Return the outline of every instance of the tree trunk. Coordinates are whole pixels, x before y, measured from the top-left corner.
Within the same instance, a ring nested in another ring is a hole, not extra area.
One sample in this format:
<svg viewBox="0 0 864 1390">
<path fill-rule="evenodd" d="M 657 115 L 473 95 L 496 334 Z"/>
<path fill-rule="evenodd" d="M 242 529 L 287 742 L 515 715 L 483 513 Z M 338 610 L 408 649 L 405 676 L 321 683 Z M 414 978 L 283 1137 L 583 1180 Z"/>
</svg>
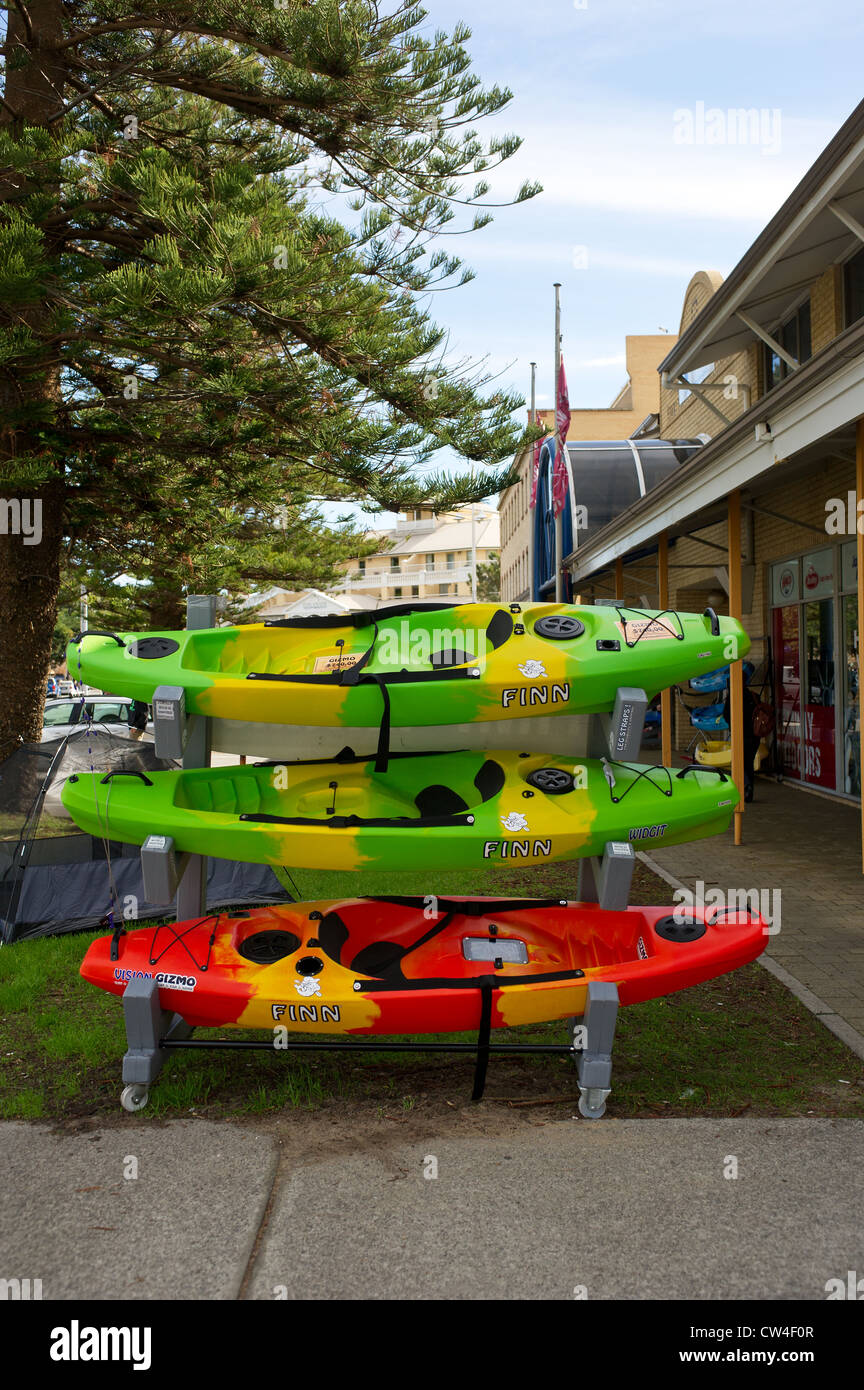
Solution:
<svg viewBox="0 0 864 1390">
<path fill-rule="evenodd" d="M 0 762 L 23 740 L 39 741 L 42 729 L 42 717 L 60 582 L 60 562 L 63 538 L 63 489 L 59 486 L 42 489 L 40 497 L 4 499 L 13 506 L 4 508 L 0 501 L 0 530 L 7 516 L 14 520 L 22 514 L 15 505 L 22 507 L 31 534 L 0 534 L 0 719 Z M 42 504 L 36 511 L 35 502 Z"/>
<path fill-rule="evenodd" d="M 29 364 L 27 371 L 16 371 L 14 365 L 0 374 L 0 663 L 0 760 L 24 739 L 40 739 L 47 674 L 59 594 L 63 530 L 64 492 L 61 458 L 51 459 L 55 478 L 26 492 L 15 481 L 17 461 L 45 457 L 45 446 L 28 416 L 31 408 L 57 403 L 61 395 L 59 368 L 50 363 L 47 345 L 45 365 Z M 27 126 L 47 126 L 61 112 L 66 78 L 56 43 L 63 37 L 62 0 L 30 0 L 28 6 L 8 10 L 6 77 L 0 121 L 13 138 Z M 15 304 L 0 310 L 4 323 L 26 323 L 37 337 L 47 338 L 51 331 L 51 307 L 44 303 L 31 306 Z M 0 203 L 18 203 L 28 194 L 27 177 L 13 172 L 0 179 Z"/>
</svg>

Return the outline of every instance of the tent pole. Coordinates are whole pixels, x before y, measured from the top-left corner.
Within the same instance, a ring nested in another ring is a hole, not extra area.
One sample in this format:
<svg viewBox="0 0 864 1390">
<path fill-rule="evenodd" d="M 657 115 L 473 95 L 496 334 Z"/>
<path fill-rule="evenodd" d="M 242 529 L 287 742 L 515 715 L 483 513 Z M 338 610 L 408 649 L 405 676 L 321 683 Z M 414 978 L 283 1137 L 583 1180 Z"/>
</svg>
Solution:
<svg viewBox="0 0 864 1390">
<path fill-rule="evenodd" d="M 661 692 L 661 759 L 663 766 L 669 767 L 672 762 L 672 693 L 669 687 Z M 658 553 L 658 584 L 659 606 L 660 610 L 667 610 L 669 606 L 668 571 L 668 536 L 665 531 L 659 536 Z"/>
</svg>

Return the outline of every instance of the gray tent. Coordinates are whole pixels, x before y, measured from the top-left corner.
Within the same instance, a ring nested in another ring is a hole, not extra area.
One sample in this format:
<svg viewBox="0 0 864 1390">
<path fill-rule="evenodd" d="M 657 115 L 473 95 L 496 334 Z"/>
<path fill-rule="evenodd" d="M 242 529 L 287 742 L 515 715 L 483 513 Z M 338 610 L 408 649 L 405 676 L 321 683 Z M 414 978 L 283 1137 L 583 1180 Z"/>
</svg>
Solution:
<svg viewBox="0 0 864 1390">
<path fill-rule="evenodd" d="M 115 920 L 134 904 L 138 920 L 172 917 L 174 908 L 145 901 L 139 847 L 93 837 L 77 829 L 59 800 L 65 778 L 76 772 L 121 770 L 158 771 L 175 765 L 156 759 L 152 743 L 132 741 L 92 724 L 63 739 L 21 746 L 0 767 L 0 941 L 6 944 L 28 937 L 97 928 L 113 910 Z M 219 859 L 208 860 L 207 907 L 214 910 L 290 900 L 269 866 L 247 865 Z"/>
</svg>

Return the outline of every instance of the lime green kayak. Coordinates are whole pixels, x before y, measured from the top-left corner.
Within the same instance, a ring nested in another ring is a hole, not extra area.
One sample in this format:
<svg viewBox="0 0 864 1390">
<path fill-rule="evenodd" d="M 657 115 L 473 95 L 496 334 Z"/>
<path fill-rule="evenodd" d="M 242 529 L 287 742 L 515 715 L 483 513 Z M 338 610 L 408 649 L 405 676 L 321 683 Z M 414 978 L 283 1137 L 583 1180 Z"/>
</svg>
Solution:
<svg viewBox="0 0 864 1390">
<path fill-rule="evenodd" d="M 437 608 L 396 607 L 358 614 L 290 620 L 193 631 L 80 635 L 67 649 L 68 671 L 100 689 L 150 702 L 158 685 L 174 685 L 185 689 L 187 711 L 221 720 L 326 727 L 378 728 L 385 704 L 393 727 L 435 726 L 610 711 L 619 686 L 643 688 L 649 695 L 746 655 L 749 638 L 737 620 L 713 615 L 600 606 L 467 604 Z"/>
<path fill-rule="evenodd" d="M 73 819 L 83 829 L 109 839 L 141 844 L 151 834 L 172 837 L 176 850 L 248 862 L 323 869 L 447 869 L 517 861 L 533 864 L 600 854 L 608 841 L 661 845 L 700 838 L 726 830 L 739 797 L 732 781 L 716 770 L 691 767 L 682 770 L 520 753 L 508 751 L 393 755 L 383 773 L 365 758 L 285 764 L 262 764 L 152 773 L 81 774 L 68 778 L 61 799 Z"/>
</svg>

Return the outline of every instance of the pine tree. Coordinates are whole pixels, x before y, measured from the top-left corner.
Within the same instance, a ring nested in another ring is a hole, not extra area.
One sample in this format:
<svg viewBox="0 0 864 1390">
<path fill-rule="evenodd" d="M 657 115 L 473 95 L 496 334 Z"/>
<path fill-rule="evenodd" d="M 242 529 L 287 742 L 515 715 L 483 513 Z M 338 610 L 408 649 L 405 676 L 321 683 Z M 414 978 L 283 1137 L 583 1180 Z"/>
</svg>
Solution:
<svg viewBox="0 0 864 1390">
<path fill-rule="evenodd" d="M 397 508 L 432 496 L 441 507 L 491 494 L 507 475 L 499 465 L 519 443 L 511 415 L 518 401 L 465 364 L 455 368 L 445 357 L 446 337 L 425 310 L 430 292 L 468 279 L 458 258 L 441 249 L 440 235 L 461 229 L 460 205 L 484 225 L 488 171 L 519 147 L 514 136 L 480 141 L 473 122 L 504 107 L 510 93 L 482 87 L 469 65 L 466 28 L 428 35 L 423 11 L 407 3 L 384 15 L 371 0 L 174 0 L 9 0 L 0 80 L 0 499 L 39 504 L 40 543 L 0 531 L 0 759 L 22 737 L 37 738 L 64 557 L 91 554 L 110 571 L 124 551 L 126 572 L 176 585 L 186 572 L 193 587 L 218 569 L 217 556 L 245 540 L 256 545 L 288 502 L 294 524 L 322 499 L 351 499 Z M 417 471 L 441 445 L 486 467 L 430 477 Z M 327 548 L 312 510 L 306 531 L 297 526 L 299 570 Z"/>
</svg>

